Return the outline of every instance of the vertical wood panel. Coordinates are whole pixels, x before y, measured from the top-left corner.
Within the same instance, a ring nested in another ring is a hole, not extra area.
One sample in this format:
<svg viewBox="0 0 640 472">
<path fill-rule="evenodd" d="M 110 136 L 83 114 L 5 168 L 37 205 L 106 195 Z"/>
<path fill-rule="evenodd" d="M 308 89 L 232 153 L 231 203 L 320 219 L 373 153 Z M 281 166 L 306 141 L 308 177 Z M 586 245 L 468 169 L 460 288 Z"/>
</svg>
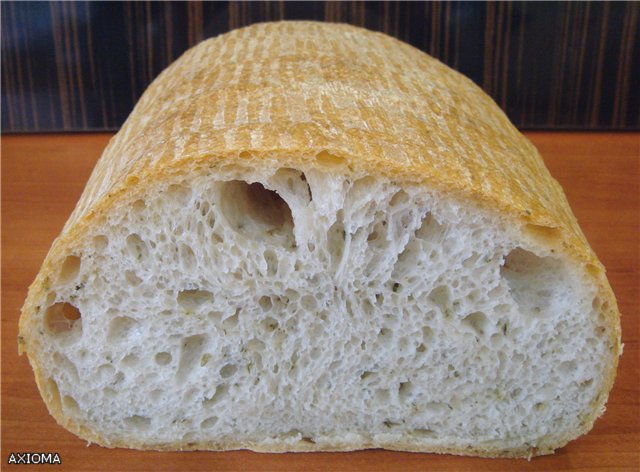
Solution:
<svg viewBox="0 0 640 472">
<path fill-rule="evenodd" d="M 119 127 L 151 80 L 186 49 L 204 39 L 254 22 L 300 19 L 350 23 L 391 34 L 433 55 L 471 78 L 496 100 L 518 126 L 525 128 L 640 129 L 640 2 L 389 2 L 320 2 L 40 2 L 2 2 L 2 131 L 110 130 Z"/>
</svg>

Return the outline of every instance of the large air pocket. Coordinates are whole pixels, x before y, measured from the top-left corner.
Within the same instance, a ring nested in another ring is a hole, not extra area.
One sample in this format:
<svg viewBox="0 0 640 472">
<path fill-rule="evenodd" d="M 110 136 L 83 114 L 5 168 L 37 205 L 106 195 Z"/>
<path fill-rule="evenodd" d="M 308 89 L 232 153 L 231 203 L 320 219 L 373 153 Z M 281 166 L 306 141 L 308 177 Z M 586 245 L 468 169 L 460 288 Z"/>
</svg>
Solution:
<svg viewBox="0 0 640 472">
<path fill-rule="evenodd" d="M 567 274 L 560 260 L 550 257 L 540 257 L 522 248 L 516 248 L 508 254 L 501 269 L 501 275 L 506 281 L 511 295 L 517 304 L 521 313 L 530 316 L 542 316 L 555 314 L 557 304 L 561 302 L 559 290 L 567 288 Z"/>
<path fill-rule="evenodd" d="M 293 220 L 290 207 L 287 203 L 277 192 L 267 189 L 260 182 L 250 183 L 236 180 L 223 183 L 220 188 L 219 198 L 221 211 L 232 229 L 249 239 L 290 247 L 294 244 L 293 227 Z"/>
</svg>

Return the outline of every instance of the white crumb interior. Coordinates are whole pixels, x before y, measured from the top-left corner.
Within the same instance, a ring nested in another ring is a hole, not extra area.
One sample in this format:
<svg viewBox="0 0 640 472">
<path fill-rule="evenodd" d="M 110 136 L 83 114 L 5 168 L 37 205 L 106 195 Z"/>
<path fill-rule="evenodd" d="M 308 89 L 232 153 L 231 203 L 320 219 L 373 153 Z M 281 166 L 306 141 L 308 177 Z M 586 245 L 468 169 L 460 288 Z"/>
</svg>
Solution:
<svg viewBox="0 0 640 472">
<path fill-rule="evenodd" d="M 609 335 L 604 320 L 598 317 L 596 290 L 562 258 L 529 241 L 513 223 L 419 186 L 398 184 L 376 177 L 340 178 L 315 170 L 281 169 L 230 174 L 202 175 L 184 181 L 179 177 L 110 215 L 107 223 L 81 241 L 67 257 L 42 306 L 42 351 L 38 360 L 59 392 L 64 413 L 109 438 L 127 438 L 144 444 L 245 442 L 330 444 L 351 439 L 372 444 L 394 441 L 465 446 L 500 440 L 508 444 L 535 444 L 544 436 L 560 437 L 578 427 L 601 385 Z"/>
</svg>

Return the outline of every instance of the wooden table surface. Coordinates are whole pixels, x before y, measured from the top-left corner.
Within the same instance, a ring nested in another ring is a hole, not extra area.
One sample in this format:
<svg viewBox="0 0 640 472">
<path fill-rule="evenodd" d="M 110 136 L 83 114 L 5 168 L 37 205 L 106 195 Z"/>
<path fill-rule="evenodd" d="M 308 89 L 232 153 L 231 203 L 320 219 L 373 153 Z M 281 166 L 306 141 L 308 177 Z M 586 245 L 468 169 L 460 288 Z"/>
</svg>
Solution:
<svg viewBox="0 0 640 472">
<path fill-rule="evenodd" d="M 526 134 L 539 149 L 552 173 L 564 187 L 573 209 L 592 246 L 606 267 L 622 313 L 624 351 L 606 412 L 589 434 L 574 441 L 554 455 L 526 460 L 464 458 L 446 455 L 404 453 L 376 450 L 347 453 L 261 454 L 245 451 L 219 453 L 203 452 L 168 453 L 146 452 L 90 446 L 56 424 L 49 415 L 39 395 L 26 357 L 17 355 L 17 328 L 19 313 L 28 286 L 33 280 L 54 237 L 58 234 L 76 202 L 95 163 L 111 134 L 23 135 L 2 137 L 2 445 L 0 467 L 12 469 L 20 466 L 6 466 L 10 452 L 59 452 L 63 466 L 29 466 L 54 470 L 302 470 L 309 472 L 323 470 L 471 470 L 640 470 L 640 376 L 639 372 L 640 250 L 640 215 L 639 202 L 640 134 L 616 133 L 562 133 L 538 132 Z"/>
</svg>

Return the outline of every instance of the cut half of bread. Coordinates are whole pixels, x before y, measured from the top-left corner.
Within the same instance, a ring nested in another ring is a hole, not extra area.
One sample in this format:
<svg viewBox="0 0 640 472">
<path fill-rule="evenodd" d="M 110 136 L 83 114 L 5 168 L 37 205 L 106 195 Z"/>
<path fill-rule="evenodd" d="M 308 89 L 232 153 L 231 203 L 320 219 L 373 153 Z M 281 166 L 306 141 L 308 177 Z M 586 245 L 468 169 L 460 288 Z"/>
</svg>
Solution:
<svg viewBox="0 0 640 472">
<path fill-rule="evenodd" d="M 604 270 L 585 239 L 558 183 L 551 177 L 534 147 L 519 133 L 489 97 L 472 82 L 427 55 L 388 36 L 345 25 L 304 22 L 258 24 L 203 42 L 186 53 L 153 82 L 99 161 L 74 212 L 55 242 L 29 291 L 20 322 L 20 350 L 27 353 L 44 401 L 57 422 L 86 440 L 106 446 L 164 450 L 245 448 L 260 451 L 330 451 L 372 448 L 494 456 L 528 457 L 548 453 L 589 430 L 604 408 L 621 351 L 619 313 Z"/>
</svg>

